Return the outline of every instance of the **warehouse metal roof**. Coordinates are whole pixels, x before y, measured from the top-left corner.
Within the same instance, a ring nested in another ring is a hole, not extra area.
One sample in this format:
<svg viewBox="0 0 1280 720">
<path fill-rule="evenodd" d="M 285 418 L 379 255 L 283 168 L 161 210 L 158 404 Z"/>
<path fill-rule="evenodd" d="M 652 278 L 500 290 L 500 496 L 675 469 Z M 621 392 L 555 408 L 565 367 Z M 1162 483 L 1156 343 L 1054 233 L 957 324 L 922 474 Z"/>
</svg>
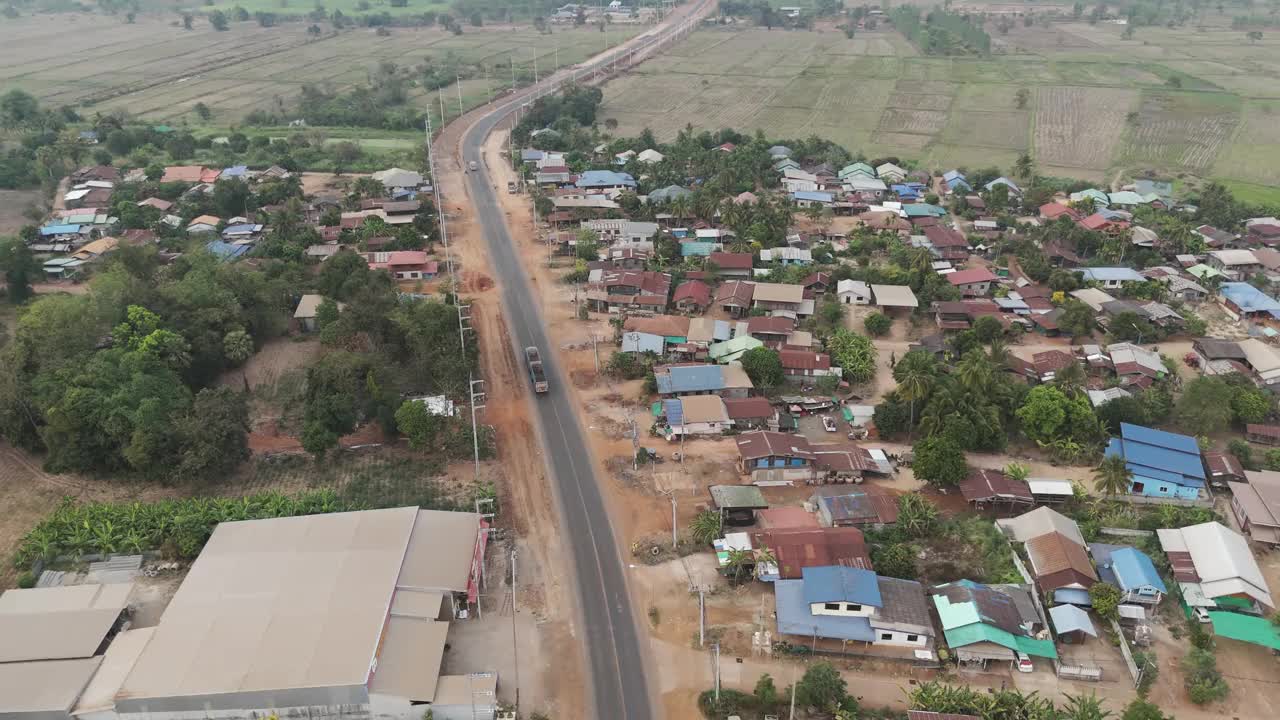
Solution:
<svg viewBox="0 0 1280 720">
<path fill-rule="evenodd" d="M 151 639 L 121 688 L 116 709 L 131 712 L 164 709 L 172 711 L 251 707 L 282 690 L 316 690 L 327 701 L 345 702 L 363 690 L 375 664 L 380 672 L 394 672 L 395 655 L 379 657 L 380 640 L 392 641 L 383 631 L 397 587 L 415 590 L 466 591 L 481 521 L 479 515 L 422 510 L 408 507 L 219 524 L 166 610 Z"/>
</svg>

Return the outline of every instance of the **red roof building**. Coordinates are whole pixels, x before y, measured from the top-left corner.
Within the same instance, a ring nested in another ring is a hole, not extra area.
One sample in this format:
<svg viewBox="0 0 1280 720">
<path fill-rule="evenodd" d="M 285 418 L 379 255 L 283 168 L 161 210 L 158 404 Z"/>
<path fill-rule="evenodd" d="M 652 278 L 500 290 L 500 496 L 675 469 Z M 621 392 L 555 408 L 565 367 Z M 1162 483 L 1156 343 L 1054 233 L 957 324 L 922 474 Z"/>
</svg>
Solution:
<svg viewBox="0 0 1280 720">
<path fill-rule="evenodd" d="M 371 270 L 387 270 L 395 279 L 404 280 L 431 279 L 438 274 L 438 263 L 428 259 L 428 253 L 421 251 L 391 251 L 389 252 L 374 252 L 366 253 L 366 259 Z"/>
<path fill-rule="evenodd" d="M 691 280 L 682 283 L 676 287 L 672 297 L 672 303 L 678 311 L 694 314 L 701 314 L 711 305 L 711 289 L 707 284 L 699 280 Z"/>
<path fill-rule="evenodd" d="M 813 377 L 827 374 L 831 367 L 829 355 L 822 353 L 815 353 L 805 350 L 784 350 L 777 351 L 779 356 L 785 376 L 792 378 L 801 377 Z"/>
<path fill-rule="evenodd" d="M 779 579 L 796 579 L 802 577 L 803 568 L 835 565 L 865 569 L 872 569 L 871 561 L 862 531 L 855 527 L 840 527 L 836 528 L 801 528 L 749 531 L 753 547 L 770 549 L 777 561 Z"/>
<path fill-rule="evenodd" d="M 731 280 L 720 285 L 716 292 L 715 304 L 725 310 L 731 317 L 738 318 L 748 313 L 752 305 L 755 283 L 738 280 Z"/>
<path fill-rule="evenodd" d="M 980 468 L 974 468 L 960 484 L 961 494 L 967 501 L 978 506 L 1004 504 L 1012 506 L 1017 505 L 1030 505 L 1035 502 L 1028 484 L 1024 481 L 1011 478 L 999 470 Z"/>
<path fill-rule="evenodd" d="M 1044 219 L 1049 220 L 1053 220 L 1064 215 L 1076 221 L 1080 220 L 1079 214 L 1073 209 L 1068 206 L 1061 203 L 1053 202 L 1040 206 L 1039 211 L 1039 216 Z"/>
</svg>

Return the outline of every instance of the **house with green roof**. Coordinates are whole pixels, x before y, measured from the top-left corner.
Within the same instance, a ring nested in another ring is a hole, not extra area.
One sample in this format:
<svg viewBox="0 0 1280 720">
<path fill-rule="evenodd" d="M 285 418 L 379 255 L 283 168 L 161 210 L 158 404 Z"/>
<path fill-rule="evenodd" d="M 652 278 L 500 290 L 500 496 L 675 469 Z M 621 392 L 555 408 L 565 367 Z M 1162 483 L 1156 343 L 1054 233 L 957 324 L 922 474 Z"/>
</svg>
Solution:
<svg viewBox="0 0 1280 720">
<path fill-rule="evenodd" d="M 726 364 L 740 360 L 742 355 L 752 349 L 765 346 L 762 341 L 748 334 L 743 334 L 730 340 L 712 344 L 707 349 L 709 358 L 715 363 Z"/>
<path fill-rule="evenodd" d="M 852 175 L 862 175 L 868 178 L 876 178 L 875 169 L 867 163 L 861 162 L 856 162 L 843 167 L 838 173 L 838 179 L 843 180 Z"/>
<path fill-rule="evenodd" d="M 946 644 L 962 663 L 975 663 L 984 666 L 991 661 L 1014 661 L 1020 652 L 1030 656 L 1057 659 L 1055 644 L 1044 632 L 1047 628 L 1027 588 L 1016 585 L 983 585 L 967 579 L 931 588 L 929 592 L 944 631 Z"/>
</svg>

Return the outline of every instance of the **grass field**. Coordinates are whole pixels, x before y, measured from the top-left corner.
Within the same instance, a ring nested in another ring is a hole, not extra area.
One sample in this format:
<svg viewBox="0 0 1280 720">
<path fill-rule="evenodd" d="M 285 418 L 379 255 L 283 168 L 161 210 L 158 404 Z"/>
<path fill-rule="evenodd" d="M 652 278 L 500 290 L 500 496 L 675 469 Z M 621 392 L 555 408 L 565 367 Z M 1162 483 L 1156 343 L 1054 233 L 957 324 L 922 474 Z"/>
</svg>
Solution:
<svg viewBox="0 0 1280 720">
<path fill-rule="evenodd" d="M 238 6 L 251 13 L 262 12 L 273 13 L 280 16 L 299 15 L 307 15 L 319 6 L 329 13 L 339 10 L 345 15 L 353 17 L 363 14 L 387 13 L 393 16 L 416 15 L 430 11 L 439 12 L 449 12 L 449 3 L 429 0 L 409 0 L 405 7 L 394 7 L 384 0 L 365 0 L 363 7 L 360 0 L 321 0 L 317 2 L 310 0 L 224 0 L 209 6 L 200 5 L 195 8 L 197 12 L 206 12 L 216 9 L 228 11 Z M 461 21 L 465 25 L 467 21 L 464 17 Z"/>
<path fill-rule="evenodd" d="M 1280 41 L 1269 36 L 1250 44 L 1242 33 L 1225 27 L 1230 19 L 1208 10 L 1207 30 L 1141 28 L 1134 39 L 1123 40 L 1118 26 L 1065 23 L 1014 28 L 1006 35 L 992 35 L 996 53 L 989 58 L 924 58 L 894 30 L 860 31 L 850 40 L 839 30 L 787 31 L 704 29 L 660 58 L 607 85 L 604 117 L 617 119 L 619 136 L 649 127 L 661 138 L 670 138 L 688 123 L 700 128 L 762 129 L 776 137 L 823 136 L 869 156 L 900 155 L 941 170 L 954 165 L 1010 165 L 1020 153 L 1030 151 L 1044 173 L 1098 181 L 1109 180 L 1119 171 L 1151 170 L 1176 176 L 1229 179 L 1253 198 L 1276 197 L 1267 185 L 1280 184 Z M 1015 103 L 1018 89 L 1030 92 L 1025 109 Z"/>
<path fill-rule="evenodd" d="M 192 32 L 155 17 L 140 16 L 136 25 L 115 19 L 87 15 L 27 16 L 0 25 L 0 88 L 20 87 L 49 103 L 87 106 L 89 112 L 123 110 L 137 117 L 170 123 L 197 122 L 191 109 L 201 101 L 213 111 L 212 125 L 237 124 L 250 110 L 288 107 L 304 83 L 339 89 L 364 82 L 370 68 L 385 60 L 410 68 L 452 55 L 462 63 L 487 69 L 485 74 L 462 81 L 462 106 L 471 108 L 511 85 L 511 63 L 520 75 L 532 75 L 535 59 L 540 74 L 580 61 L 605 49 L 606 36 L 595 28 L 560 29 L 544 36 L 529 28 L 468 28 L 458 37 L 437 28 L 392 28 L 390 36 L 377 36 L 372 29 L 352 29 L 311 39 L 303 22 L 262 29 L 255 23 L 233 23 L 231 31 L 217 32 L 198 19 Z M 413 99 L 440 112 L 439 95 L 443 95 L 447 117 L 458 115 L 458 88 L 449 85 L 438 93 L 414 92 Z M 607 38 L 612 45 L 642 30 L 639 26 L 612 27 Z"/>
</svg>

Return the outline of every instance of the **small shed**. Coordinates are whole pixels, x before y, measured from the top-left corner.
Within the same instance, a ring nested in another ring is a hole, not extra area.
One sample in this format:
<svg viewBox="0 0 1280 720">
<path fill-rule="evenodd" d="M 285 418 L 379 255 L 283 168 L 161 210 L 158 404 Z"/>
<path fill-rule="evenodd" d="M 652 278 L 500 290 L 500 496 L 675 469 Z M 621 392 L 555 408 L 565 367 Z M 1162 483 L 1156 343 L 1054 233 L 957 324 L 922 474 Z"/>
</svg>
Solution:
<svg viewBox="0 0 1280 720">
<path fill-rule="evenodd" d="M 713 485 L 709 489 L 714 506 L 720 512 L 725 525 L 736 526 L 749 526 L 755 522 L 755 511 L 769 508 L 760 488 L 753 485 Z"/>
<path fill-rule="evenodd" d="M 1027 478 L 1027 485 L 1036 503 L 1043 504 L 1061 503 L 1071 499 L 1075 493 L 1071 482 L 1066 480 L 1042 478 Z"/>
<path fill-rule="evenodd" d="M 1280 426 L 1256 424 L 1246 424 L 1246 439 L 1250 442 L 1268 445 L 1280 445 Z"/>
<path fill-rule="evenodd" d="M 1062 642 L 1066 644 L 1078 644 L 1084 642 L 1086 636 L 1097 638 L 1097 632 L 1087 612 L 1077 606 L 1068 604 L 1055 606 L 1049 609 L 1049 615 L 1057 637 Z"/>
</svg>

